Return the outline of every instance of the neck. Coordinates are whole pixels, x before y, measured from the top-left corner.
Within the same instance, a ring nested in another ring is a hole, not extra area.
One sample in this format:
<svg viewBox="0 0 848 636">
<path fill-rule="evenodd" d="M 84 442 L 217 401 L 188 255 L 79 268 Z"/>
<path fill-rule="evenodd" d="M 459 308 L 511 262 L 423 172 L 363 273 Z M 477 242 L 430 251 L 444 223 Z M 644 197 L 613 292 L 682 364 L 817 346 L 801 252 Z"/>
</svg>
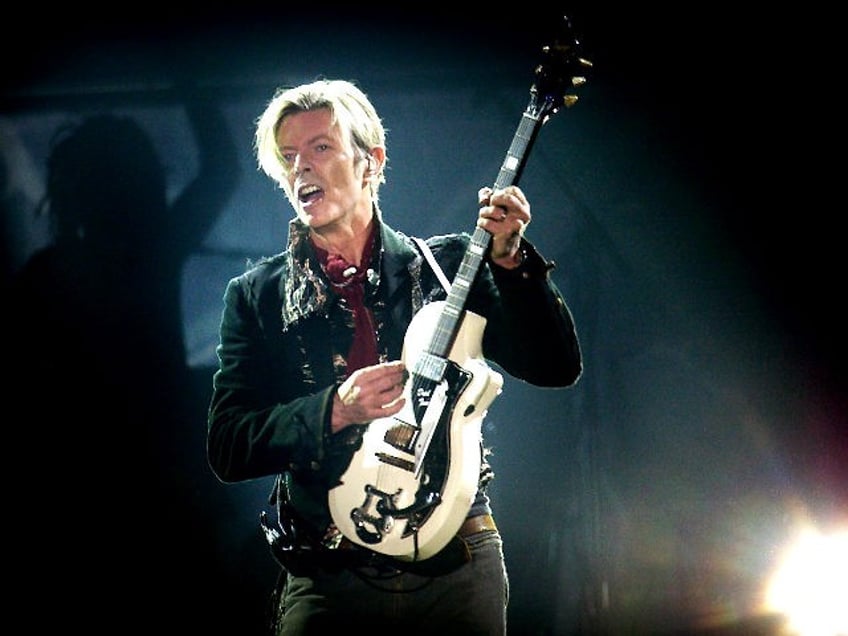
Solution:
<svg viewBox="0 0 848 636">
<path fill-rule="evenodd" d="M 369 218 L 369 220 L 363 224 L 355 222 L 344 226 L 337 226 L 330 231 L 326 228 L 310 231 L 310 237 L 313 243 L 330 254 L 340 256 L 347 262 L 357 266 L 362 266 L 361 260 L 371 233 L 373 218 Z"/>
</svg>

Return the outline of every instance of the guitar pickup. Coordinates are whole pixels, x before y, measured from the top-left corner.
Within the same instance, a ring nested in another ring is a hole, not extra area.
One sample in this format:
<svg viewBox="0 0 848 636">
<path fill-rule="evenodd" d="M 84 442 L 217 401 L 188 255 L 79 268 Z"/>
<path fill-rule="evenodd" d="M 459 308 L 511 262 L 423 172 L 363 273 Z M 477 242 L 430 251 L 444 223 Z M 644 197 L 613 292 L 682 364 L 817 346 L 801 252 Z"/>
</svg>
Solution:
<svg viewBox="0 0 848 636">
<path fill-rule="evenodd" d="M 420 376 L 426 379 L 436 383 L 440 382 L 444 377 L 447 366 L 447 361 L 444 357 L 437 356 L 427 352 L 422 352 L 416 362 L 414 372 Z"/>
</svg>

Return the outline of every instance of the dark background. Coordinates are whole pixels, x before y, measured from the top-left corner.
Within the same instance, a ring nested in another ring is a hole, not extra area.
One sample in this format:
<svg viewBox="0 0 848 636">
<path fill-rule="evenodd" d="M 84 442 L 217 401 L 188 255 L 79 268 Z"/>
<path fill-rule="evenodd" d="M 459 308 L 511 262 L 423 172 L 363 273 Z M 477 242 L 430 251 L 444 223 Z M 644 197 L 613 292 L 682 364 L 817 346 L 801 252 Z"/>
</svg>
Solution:
<svg viewBox="0 0 848 636">
<path fill-rule="evenodd" d="M 324 76 L 355 79 L 372 98 L 388 129 L 389 179 L 381 194 L 385 216 L 396 228 L 418 235 L 473 229 L 477 187 L 493 181 L 528 97 L 540 44 L 548 42 L 568 13 L 592 67 L 576 107 L 559 112 L 543 127 L 521 182 L 533 205 L 534 220 L 527 234 L 557 266 L 552 275 L 569 300 L 584 344 L 586 372 L 577 387 L 563 391 L 544 391 L 510 380 L 486 420 L 486 437 L 495 450 L 494 506 L 503 532 L 512 586 L 511 614 L 514 634 L 631 633 L 732 629 L 762 618 L 761 593 L 781 547 L 801 525 L 829 528 L 844 520 L 846 497 L 845 353 L 839 151 L 837 20 L 814 6 L 745 12 L 730 3 L 660 7 L 579 2 L 557 9 L 525 7 L 471 11 L 410 4 L 403 9 L 302 7 L 291 13 L 249 4 L 182 15 L 160 9 L 24 11 L 19 40 L 5 39 L 2 111 L 7 149 L 15 143 L 26 203 L 4 222 L 7 276 L 47 237 L 32 211 L 43 187 L 43 171 L 50 135 L 59 123 L 79 115 L 107 110 L 137 115 L 157 142 L 175 188 L 191 176 L 195 162 L 173 87 L 187 77 L 225 110 L 242 154 L 243 176 L 239 191 L 183 274 L 184 328 L 197 403 L 197 422 L 186 424 L 186 467 L 202 465 L 203 433 L 224 284 L 252 259 L 281 249 L 290 212 L 280 192 L 256 171 L 251 149 L 253 124 L 276 87 Z M 219 547 L 214 572 L 233 600 L 221 620 L 254 634 L 275 572 L 255 521 L 271 482 L 222 485 L 206 473 L 190 476 Z"/>
</svg>

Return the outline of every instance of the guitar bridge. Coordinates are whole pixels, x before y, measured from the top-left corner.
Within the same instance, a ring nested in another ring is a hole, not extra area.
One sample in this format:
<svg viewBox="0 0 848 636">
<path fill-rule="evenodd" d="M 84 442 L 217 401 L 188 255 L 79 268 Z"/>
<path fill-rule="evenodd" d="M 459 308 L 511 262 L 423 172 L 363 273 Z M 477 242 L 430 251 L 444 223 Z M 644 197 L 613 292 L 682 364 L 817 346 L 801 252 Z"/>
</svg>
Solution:
<svg viewBox="0 0 848 636">
<path fill-rule="evenodd" d="M 393 494 L 382 492 L 370 485 L 366 489 L 366 498 L 362 506 L 352 509 L 350 515 L 358 537 L 364 544 L 375 545 L 381 542 L 386 534 L 390 534 L 398 520 L 405 520 L 407 525 L 403 533 L 405 537 L 417 531 L 423 521 L 428 517 L 432 508 L 441 502 L 441 495 L 436 492 L 428 492 L 423 498 L 419 494 L 411 505 L 401 509 L 397 508 L 395 503 L 400 494 L 400 490 Z M 368 515 L 367 510 L 373 506 L 377 515 Z"/>
<path fill-rule="evenodd" d="M 414 472 L 414 463 L 410 461 L 382 452 L 379 452 L 374 455 L 382 462 L 410 472 Z"/>
</svg>

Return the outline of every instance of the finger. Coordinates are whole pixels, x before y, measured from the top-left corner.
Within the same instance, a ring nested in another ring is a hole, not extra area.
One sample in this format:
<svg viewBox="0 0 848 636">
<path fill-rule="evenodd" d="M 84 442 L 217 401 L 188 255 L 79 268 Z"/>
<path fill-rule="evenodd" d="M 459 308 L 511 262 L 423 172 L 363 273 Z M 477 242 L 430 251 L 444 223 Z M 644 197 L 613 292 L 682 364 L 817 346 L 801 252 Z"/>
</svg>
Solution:
<svg viewBox="0 0 848 636">
<path fill-rule="evenodd" d="M 510 186 L 504 189 L 505 193 L 510 196 L 522 206 L 526 205 L 527 201 L 526 197 L 523 192 L 519 187 L 515 186 Z"/>
<path fill-rule="evenodd" d="M 394 361 L 369 367 L 361 381 L 375 386 L 378 390 L 384 387 L 402 383 L 406 370 L 404 363 L 401 361 Z"/>
<path fill-rule="evenodd" d="M 529 216 L 529 206 L 523 198 L 507 191 L 502 191 L 493 195 L 491 199 L 491 204 L 504 210 L 509 214 L 513 214 L 522 217 Z"/>
<path fill-rule="evenodd" d="M 484 206 L 488 205 L 491 196 L 493 192 L 492 187 L 484 186 L 478 190 L 478 202 L 480 206 Z"/>
<path fill-rule="evenodd" d="M 501 206 L 496 206 L 488 205 L 480 208 L 478 215 L 479 219 L 495 221 L 502 221 L 506 219 L 507 215 L 507 209 Z"/>
<path fill-rule="evenodd" d="M 403 387 L 405 375 L 405 365 L 399 361 L 380 364 L 359 369 L 345 382 L 340 390 L 340 397 L 347 397 L 349 401 L 346 405 L 356 403 L 369 407 L 378 407 L 395 398 L 401 393 Z M 359 392 L 355 392 L 354 386 L 359 388 Z"/>
<path fill-rule="evenodd" d="M 526 203 L 526 198 L 522 190 L 518 186 L 512 185 L 493 192 L 493 198 L 503 196 L 509 197 L 519 202 Z"/>
<path fill-rule="evenodd" d="M 406 402 L 405 399 L 401 393 L 399 396 L 388 402 L 380 407 L 381 411 L 377 416 L 378 417 L 393 415 L 402 409 Z"/>
<path fill-rule="evenodd" d="M 353 372 L 346 381 L 350 381 L 359 384 L 366 384 L 387 375 L 395 375 L 403 372 L 405 367 L 403 361 L 392 361 L 372 365 L 360 368 Z"/>
<path fill-rule="evenodd" d="M 512 231 L 508 224 L 509 219 L 511 218 L 506 209 L 499 207 L 489 207 L 485 208 L 481 208 L 476 225 L 494 235 L 508 233 Z"/>
<path fill-rule="evenodd" d="M 378 407 L 392 401 L 402 394 L 404 386 L 402 381 L 402 377 L 398 376 L 397 378 L 384 378 L 379 382 L 373 382 L 367 395 L 367 399 L 363 398 L 363 403 L 369 406 Z"/>
</svg>

